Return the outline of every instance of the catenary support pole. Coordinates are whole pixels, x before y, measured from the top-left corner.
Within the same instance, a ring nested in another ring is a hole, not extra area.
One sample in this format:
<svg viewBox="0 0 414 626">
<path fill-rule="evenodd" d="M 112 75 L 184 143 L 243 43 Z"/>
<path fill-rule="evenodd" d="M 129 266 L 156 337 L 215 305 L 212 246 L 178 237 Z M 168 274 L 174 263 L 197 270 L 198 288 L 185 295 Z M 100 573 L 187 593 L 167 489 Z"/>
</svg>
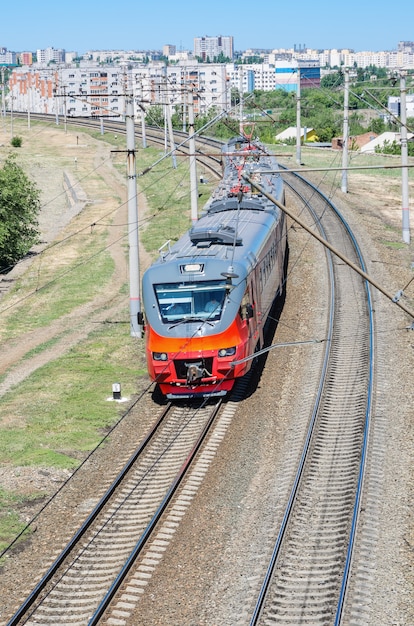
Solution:
<svg viewBox="0 0 414 626">
<path fill-rule="evenodd" d="M 134 109 L 132 88 L 127 84 L 125 85 L 126 95 L 126 114 L 127 158 L 128 196 L 128 230 L 129 252 L 129 271 L 130 293 L 130 336 L 142 338 L 142 319 L 140 289 L 139 251 L 138 244 L 139 240 L 138 227 L 138 213 L 136 171 L 135 146 Z"/>
<path fill-rule="evenodd" d="M 300 69 L 298 66 L 297 73 L 297 84 L 296 107 L 296 163 L 300 166 L 301 160 L 301 102 Z"/>
<path fill-rule="evenodd" d="M 409 200 L 408 171 L 407 165 L 408 163 L 408 153 L 407 130 L 406 121 L 407 123 L 406 92 L 406 72 L 402 71 L 400 75 L 400 89 L 401 95 L 400 99 L 401 105 L 400 117 L 401 123 L 401 160 L 402 170 L 401 174 L 402 178 L 402 237 L 404 242 L 408 244 L 410 243 L 410 223 Z"/>
<path fill-rule="evenodd" d="M 349 130 L 349 71 L 346 67 L 344 71 L 344 108 L 343 131 L 342 161 L 342 168 L 341 190 L 344 194 L 348 192 L 348 152 Z"/>
<path fill-rule="evenodd" d="M 239 65 L 239 129 L 240 135 L 243 135 L 243 119 L 244 115 L 243 110 L 243 74 L 242 65 Z"/>
<path fill-rule="evenodd" d="M 147 148 L 146 127 L 145 112 L 145 110 L 143 104 L 143 85 L 141 80 L 139 91 L 140 96 L 140 101 L 139 105 L 140 109 L 141 124 L 142 146 L 144 149 Z"/>
<path fill-rule="evenodd" d="M 198 186 L 197 175 L 196 154 L 194 128 L 194 106 L 193 102 L 194 94 L 192 87 L 187 91 L 188 97 L 188 114 L 189 136 L 190 167 L 190 186 L 191 208 L 191 217 L 193 225 L 198 219 Z"/>
</svg>

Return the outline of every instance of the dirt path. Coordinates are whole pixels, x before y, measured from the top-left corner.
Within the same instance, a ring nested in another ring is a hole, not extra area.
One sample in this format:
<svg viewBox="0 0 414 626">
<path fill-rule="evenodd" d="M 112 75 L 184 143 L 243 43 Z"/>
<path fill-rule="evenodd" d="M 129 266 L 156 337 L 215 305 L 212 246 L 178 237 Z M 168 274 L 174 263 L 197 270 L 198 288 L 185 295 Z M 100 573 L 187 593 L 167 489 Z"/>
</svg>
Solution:
<svg viewBox="0 0 414 626">
<path fill-rule="evenodd" d="M 101 289 L 96 297 L 46 326 L 22 334 L 18 338 L 3 342 L 0 354 L 0 375 L 7 374 L 0 385 L 0 396 L 40 367 L 62 355 L 85 338 L 96 326 L 96 322 L 120 316 L 127 317 L 129 304 L 127 296 L 120 293 L 120 288 L 128 278 L 128 258 L 125 246 L 127 215 L 126 181 L 114 164 L 109 145 L 78 134 L 64 135 L 59 131 L 51 129 L 42 137 L 48 147 L 53 146 L 71 155 L 76 144 L 76 154 L 81 150 L 82 159 L 70 160 L 71 170 L 57 167 L 55 163 L 43 162 L 38 168 L 29 155 L 26 160 L 31 162 L 32 175 L 39 179 L 38 184 L 42 191 L 42 209 L 39 218 L 42 244 L 35 248 L 39 255 L 21 263 L 3 279 L 3 291 L 28 269 L 30 263 L 41 263 L 42 251 L 49 246 L 58 234 L 63 237 L 85 225 L 97 223 L 109 214 L 112 225 L 108 228 L 107 245 L 115 266 L 111 281 Z M 23 359 L 28 353 L 52 339 L 58 339 L 52 347 L 29 358 Z M 146 208 L 145 198 L 140 194 L 139 198 L 140 216 L 145 214 Z M 143 269 L 149 262 L 149 257 L 140 252 Z M 73 187 L 73 191 L 67 186 L 68 181 Z M 60 255 L 58 245 L 55 254 Z M 99 172 L 99 177 L 94 176 L 95 172 Z"/>
</svg>

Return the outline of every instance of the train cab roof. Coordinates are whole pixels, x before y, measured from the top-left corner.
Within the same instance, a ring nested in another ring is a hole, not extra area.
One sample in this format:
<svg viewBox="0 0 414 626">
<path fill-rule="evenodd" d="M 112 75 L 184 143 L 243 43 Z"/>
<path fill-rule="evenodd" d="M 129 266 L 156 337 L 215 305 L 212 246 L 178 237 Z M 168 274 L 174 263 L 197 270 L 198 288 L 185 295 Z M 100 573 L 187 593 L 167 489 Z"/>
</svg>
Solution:
<svg viewBox="0 0 414 626">
<path fill-rule="evenodd" d="M 229 209 L 225 211 L 217 212 L 213 211 L 204 215 L 174 245 L 164 246 L 159 258 L 152 267 L 165 266 L 175 262 L 178 266 L 184 261 L 188 262 L 193 259 L 196 263 L 207 259 L 212 272 L 217 270 L 216 262 L 228 265 L 230 259 L 243 265 L 247 275 L 255 263 L 270 232 L 274 227 L 280 214 L 279 208 L 271 211 Z M 216 266 L 213 271 L 212 265 Z"/>
</svg>

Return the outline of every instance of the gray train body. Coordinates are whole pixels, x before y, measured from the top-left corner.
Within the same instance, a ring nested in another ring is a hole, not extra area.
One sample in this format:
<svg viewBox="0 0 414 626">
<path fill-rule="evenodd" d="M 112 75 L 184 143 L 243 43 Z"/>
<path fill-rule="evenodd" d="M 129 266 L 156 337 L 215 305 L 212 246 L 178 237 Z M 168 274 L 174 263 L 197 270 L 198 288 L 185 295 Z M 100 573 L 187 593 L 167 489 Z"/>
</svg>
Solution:
<svg viewBox="0 0 414 626">
<path fill-rule="evenodd" d="M 251 365 L 250 359 L 239 365 L 233 363 L 250 355 L 263 344 L 265 324 L 274 300 L 283 287 L 286 246 L 286 222 L 284 213 L 272 202 L 243 180 L 242 172 L 246 172 L 258 184 L 280 202 L 284 203 L 284 189 L 275 158 L 264 153 L 262 148 L 240 137 L 232 140 L 223 147 L 223 179 L 210 198 L 197 222 L 173 245 L 164 246 L 159 257 L 143 276 L 142 291 L 146 322 L 147 357 L 148 369 L 151 378 L 159 383 L 162 392 L 170 398 L 218 395 L 227 393 L 238 376 L 244 375 Z"/>
</svg>

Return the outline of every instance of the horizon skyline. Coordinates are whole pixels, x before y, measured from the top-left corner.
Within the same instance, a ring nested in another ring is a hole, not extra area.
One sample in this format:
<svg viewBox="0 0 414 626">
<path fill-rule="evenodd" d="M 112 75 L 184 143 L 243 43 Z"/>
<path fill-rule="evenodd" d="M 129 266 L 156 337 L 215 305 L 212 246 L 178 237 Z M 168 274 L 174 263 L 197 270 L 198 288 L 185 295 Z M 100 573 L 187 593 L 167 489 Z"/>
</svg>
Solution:
<svg viewBox="0 0 414 626">
<path fill-rule="evenodd" d="M 49 0 L 45 0 L 40 6 L 22 0 L 19 4 L 19 17 L 18 28 L 9 28 L 15 19 L 15 11 L 9 2 L 2 9 L 2 24 L 8 26 L 8 36 L 0 27 L 0 46 L 12 52 L 34 51 L 49 48 L 62 49 L 80 54 L 92 50 L 161 50 L 165 44 L 175 45 L 177 50 L 193 50 L 193 37 L 212 36 L 234 36 L 234 51 L 250 49 L 291 49 L 298 45 L 314 49 L 350 49 L 356 52 L 396 50 L 399 41 L 414 41 L 414 3 L 403 0 L 399 3 L 399 14 L 404 14 L 404 22 L 390 20 L 386 5 L 377 4 L 375 14 L 371 6 L 352 0 L 347 3 L 347 10 L 333 16 L 331 3 L 327 0 L 316 0 L 311 4 L 302 0 L 296 1 L 293 19 L 289 6 L 276 7 L 273 0 L 264 0 L 253 14 L 257 23 L 252 27 L 250 3 L 245 0 L 222 2 L 211 0 L 204 12 L 195 12 L 192 3 L 186 0 L 178 8 L 165 0 L 158 0 L 157 6 L 138 6 L 130 0 L 124 0 L 122 16 L 101 6 L 99 10 L 78 0 L 72 0 L 71 9 L 61 9 Z M 114 29 L 114 21 L 120 26 Z M 139 27 L 145 22 L 145 30 Z"/>
<path fill-rule="evenodd" d="M 162 52 L 163 45 L 176 45 L 170 43 L 168 44 L 164 44 L 158 48 L 153 47 L 147 48 L 112 48 L 108 47 L 94 48 L 88 48 L 79 53 L 79 50 L 69 49 L 57 46 L 36 47 L 35 49 L 22 49 L 18 50 L 14 49 L 10 49 L 5 46 L 0 45 L 0 49 L 5 48 L 8 52 L 12 52 L 18 54 L 30 52 L 34 53 L 38 50 L 44 50 L 48 49 L 63 50 L 67 53 L 77 52 L 81 55 L 87 52 L 111 51 L 111 50 L 124 52 L 128 51 L 141 52 Z M 235 49 L 235 52 L 244 52 L 247 50 L 265 50 L 268 52 L 278 49 L 285 50 L 294 50 L 294 48 L 300 46 L 304 49 L 323 51 L 326 50 L 349 50 L 355 53 L 359 53 L 370 52 L 374 53 L 379 52 L 396 52 L 399 42 L 408 40 L 399 40 L 394 48 L 384 48 L 375 50 L 366 48 L 359 50 L 349 47 L 339 47 L 335 46 L 330 48 L 312 47 L 305 44 L 293 44 L 292 46 L 272 48 L 256 48 L 249 46 L 243 49 Z M 184 48 L 179 49 L 177 47 L 175 52 L 193 52 L 193 47 L 188 49 Z"/>
</svg>

